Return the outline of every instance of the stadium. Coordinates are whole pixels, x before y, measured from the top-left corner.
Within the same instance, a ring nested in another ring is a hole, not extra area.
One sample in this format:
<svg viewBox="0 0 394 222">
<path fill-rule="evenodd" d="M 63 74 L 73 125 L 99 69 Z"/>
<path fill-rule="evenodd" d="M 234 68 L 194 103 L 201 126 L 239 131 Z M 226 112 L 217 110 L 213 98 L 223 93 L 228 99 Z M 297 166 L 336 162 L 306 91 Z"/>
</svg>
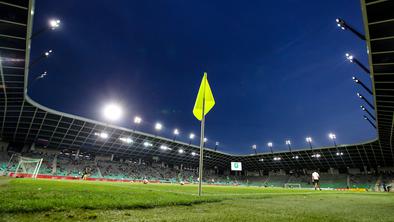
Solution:
<svg viewBox="0 0 394 222">
<path fill-rule="evenodd" d="M 179 130 L 174 131 L 174 139 L 58 111 L 40 104 L 29 97 L 27 89 L 31 65 L 51 55 L 52 51 L 45 51 L 40 58 L 31 59 L 30 53 L 35 9 L 35 0 L 0 0 L 0 7 L 0 95 L 0 175 L 0 221 L 51 221 L 55 220 L 138 221 L 355 221 L 392 221 L 394 208 L 391 187 L 394 180 L 394 28 L 394 2 L 389 0 L 360 0 L 365 34 L 361 34 L 341 19 L 337 19 L 337 25 L 343 30 L 352 32 L 365 41 L 369 66 L 364 65 L 350 54 L 345 55 L 350 63 L 358 66 L 370 76 L 372 84 L 371 89 L 354 77 L 356 83 L 371 93 L 374 102 L 369 101 L 361 94 L 357 95 L 366 104 L 364 117 L 377 133 L 376 139 L 355 144 L 336 144 L 336 134 L 330 133 L 329 138 L 333 145 L 324 147 L 312 147 L 312 138 L 306 138 L 308 148 L 292 149 L 292 141 L 286 140 L 287 151 L 273 151 L 271 142 L 267 144 L 271 151 L 258 153 L 254 144 L 253 153 L 239 155 L 217 150 L 218 142 L 214 148 L 203 147 L 203 157 L 199 145 L 191 142 L 195 135 L 189 135 L 190 141 L 175 140 Z M 319 185 L 322 191 L 315 192 L 311 179 L 312 172 L 320 172 Z M 52 21 L 50 29 L 56 29 L 61 21 Z M 202 178 L 198 167 L 202 158 L 204 171 Z M 201 196 L 197 194 L 199 182 L 203 187 Z M 138 124 L 142 120 L 136 117 L 133 123 Z M 158 124 L 155 129 L 160 130 L 162 126 Z"/>
</svg>

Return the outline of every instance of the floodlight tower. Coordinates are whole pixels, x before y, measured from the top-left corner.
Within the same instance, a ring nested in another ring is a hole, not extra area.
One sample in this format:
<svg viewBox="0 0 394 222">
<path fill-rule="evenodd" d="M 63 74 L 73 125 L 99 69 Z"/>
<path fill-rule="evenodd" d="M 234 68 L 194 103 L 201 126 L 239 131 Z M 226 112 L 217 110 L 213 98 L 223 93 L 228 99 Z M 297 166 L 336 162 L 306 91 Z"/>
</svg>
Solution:
<svg viewBox="0 0 394 222">
<path fill-rule="evenodd" d="M 176 127 L 173 132 L 174 136 L 173 140 L 175 141 L 177 136 L 178 136 L 180 132 L 179 131 Z"/>
<path fill-rule="evenodd" d="M 313 149 L 312 144 L 312 138 L 310 137 L 306 137 L 306 141 L 309 145 L 311 150 Z"/>
<path fill-rule="evenodd" d="M 45 71 L 34 80 L 36 80 L 44 78 L 47 74 L 47 71 Z"/>
<path fill-rule="evenodd" d="M 366 40 L 365 36 L 358 31 L 353 28 L 349 25 L 342 19 L 341 18 L 337 18 L 336 21 L 338 27 L 339 27 L 343 30 L 348 30 L 352 32 L 354 34 L 359 38 L 360 38 L 360 39 L 365 41 Z"/>
<path fill-rule="evenodd" d="M 371 95 L 373 95 L 373 93 L 365 84 L 355 77 L 353 76 L 352 78 L 354 82 L 360 85 Z"/>
<path fill-rule="evenodd" d="M 37 80 L 42 79 L 47 75 L 47 71 L 44 71 L 44 72 L 40 74 L 40 75 L 35 78 L 31 84 L 31 87 L 34 85 Z"/>
<path fill-rule="evenodd" d="M 219 145 L 219 142 L 217 141 L 216 140 L 214 149 L 216 152 Z"/>
<path fill-rule="evenodd" d="M 256 155 L 257 153 L 257 145 L 255 144 L 252 145 L 252 151 L 253 149 Z"/>
<path fill-rule="evenodd" d="M 189 144 L 190 146 L 192 142 L 192 141 L 195 137 L 195 134 L 194 133 L 190 133 L 189 136 L 189 141 L 190 139 Z"/>
<path fill-rule="evenodd" d="M 138 126 L 142 123 L 142 118 L 139 116 L 135 116 L 133 121 L 135 125 L 134 130 L 135 131 Z"/>
<path fill-rule="evenodd" d="M 361 99 L 365 101 L 373 110 L 375 109 L 373 105 L 363 96 L 359 93 L 357 93 L 357 96 Z"/>
<path fill-rule="evenodd" d="M 365 115 L 363 116 L 365 120 L 366 120 L 370 123 L 372 127 L 376 129 L 376 125 L 366 116 Z"/>
<path fill-rule="evenodd" d="M 160 132 L 162 130 L 163 126 L 160 122 L 156 122 L 154 127 L 156 132 Z"/>
<path fill-rule="evenodd" d="M 273 154 L 273 148 L 272 150 L 273 144 L 272 142 L 268 142 L 267 145 L 269 148 L 272 154 Z"/>
<path fill-rule="evenodd" d="M 42 28 L 36 32 L 32 34 L 30 39 L 32 39 L 45 32 L 51 30 L 55 30 L 59 28 L 61 23 L 62 22 L 58 19 L 51 19 L 48 21 L 48 25 Z"/>
<path fill-rule="evenodd" d="M 346 53 L 345 56 L 348 61 L 352 63 L 355 63 L 356 64 L 368 74 L 370 74 L 370 70 L 357 59 L 351 54 L 350 53 Z"/>
<path fill-rule="evenodd" d="M 33 60 L 32 61 L 29 66 L 30 68 L 37 63 L 43 59 L 50 57 L 53 52 L 53 51 L 54 50 L 50 49 L 48 50 L 43 53 L 37 58 Z"/>
<path fill-rule="evenodd" d="M 337 147 L 336 140 L 336 135 L 333 133 L 329 133 L 328 136 L 333 142 L 335 147 Z"/>
<path fill-rule="evenodd" d="M 292 152 L 291 145 L 291 141 L 290 140 L 286 140 L 285 143 L 288 147 L 290 152 Z"/>
<path fill-rule="evenodd" d="M 359 107 L 368 114 L 372 119 L 376 121 L 376 119 L 369 110 L 368 110 L 362 105 Z"/>
</svg>

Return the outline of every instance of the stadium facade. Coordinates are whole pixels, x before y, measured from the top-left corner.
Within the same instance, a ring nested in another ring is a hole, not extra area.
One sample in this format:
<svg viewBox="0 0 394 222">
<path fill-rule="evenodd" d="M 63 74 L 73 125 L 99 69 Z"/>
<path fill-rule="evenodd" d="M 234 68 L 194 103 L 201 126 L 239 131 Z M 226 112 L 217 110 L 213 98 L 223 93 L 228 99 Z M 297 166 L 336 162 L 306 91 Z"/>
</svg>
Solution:
<svg viewBox="0 0 394 222">
<path fill-rule="evenodd" d="M 0 135 L 2 145 L 29 148 L 35 146 L 58 150 L 70 150 L 98 155 L 112 155 L 123 158 L 142 159 L 146 161 L 157 161 L 192 167 L 197 167 L 199 150 L 197 146 L 170 139 L 112 125 L 57 111 L 41 105 L 31 99 L 27 93 L 29 67 L 31 63 L 30 52 L 34 12 L 34 0 L 0 0 L 0 7 L 0 86 Z M 349 168 L 374 169 L 381 167 L 392 167 L 394 159 L 393 142 L 394 118 L 394 1 L 377 0 L 362 0 L 361 5 L 363 16 L 374 102 L 376 120 L 377 136 L 375 140 L 356 144 L 289 151 L 259 153 L 248 155 L 235 155 L 206 148 L 205 152 L 204 163 L 206 167 L 226 170 L 230 169 L 230 162 L 242 162 L 244 170 L 248 171 L 304 169 L 345 169 Z M 96 135 L 102 132 L 107 132 L 109 137 L 105 140 Z M 127 144 L 119 138 L 133 138 L 133 143 Z M 164 145 L 170 149 L 164 150 L 159 148 Z M 181 148 L 184 152 L 180 153 Z"/>
</svg>

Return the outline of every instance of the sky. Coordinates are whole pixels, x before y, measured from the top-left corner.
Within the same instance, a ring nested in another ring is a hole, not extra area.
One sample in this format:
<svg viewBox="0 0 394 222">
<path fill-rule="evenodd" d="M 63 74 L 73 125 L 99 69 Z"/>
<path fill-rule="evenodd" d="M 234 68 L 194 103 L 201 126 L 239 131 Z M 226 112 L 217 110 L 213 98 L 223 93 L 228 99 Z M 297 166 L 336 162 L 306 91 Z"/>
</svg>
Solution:
<svg viewBox="0 0 394 222">
<path fill-rule="evenodd" d="M 214 147 L 216 140 L 220 143 L 218 150 L 235 154 L 252 154 L 251 146 L 256 143 L 258 152 L 268 152 L 267 142 L 272 142 L 274 151 L 286 150 L 285 139 L 291 139 L 293 149 L 306 148 L 305 136 L 313 137 L 313 147 L 332 145 L 327 133 L 336 133 L 338 144 L 358 143 L 376 138 L 376 131 L 363 119 L 362 102 L 356 95 L 358 91 L 372 101 L 365 91 L 353 83 L 351 77 L 356 76 L 367 85 L 371 84 L 368 76 L 357 66 L 346 61 L 344 54 L 351 51 L 364 65 L 368 63 L 365 43 L 350 32 L 341 30 L 336 26 L 335 19 L 340 16 L 358 30 L 364 31 L 359 1 L 343 0 L 321 1 L 306 0 L 258 1 L 215 0 L 186 1 L 182 0 L 156 1 L 151 0 L 141 1 L 124 0 L 112 1 L 83 1 L 73 0 L 61 1 L 37 0 L 34 22 L 34 31 L 38 31 L 47 25 L 49 18 L 61 19 L 61 26 L 58 30 L 43 32 L 32 40 L 32 60 L 48 49 L 53 49 L 53 55 L 30 68 L 28 94 L 36 101 L 53 109 L 101 121 L 108 121 L 103 118 L 102 111 L 104 104 L 114 102 L 122 105 L 124 114 L 122 119 L 113 124 L 135 129 L 133 119 L 137 114 L 144 120 L 137 130 L 154 134 L 154 125 L 158 120 L 165 127 L 158 135 L 170 138 L 175 127 L 180 130 L 179 140 L 187 142 L 189 133 L 199 134 L 200 123 L 191 113 L 202 76 L 206 71 L 217 104 L 206 117 L 207 147 Z M 45 78 L 34 81 L 43 71 L 49 72 Z"/>
</svg>

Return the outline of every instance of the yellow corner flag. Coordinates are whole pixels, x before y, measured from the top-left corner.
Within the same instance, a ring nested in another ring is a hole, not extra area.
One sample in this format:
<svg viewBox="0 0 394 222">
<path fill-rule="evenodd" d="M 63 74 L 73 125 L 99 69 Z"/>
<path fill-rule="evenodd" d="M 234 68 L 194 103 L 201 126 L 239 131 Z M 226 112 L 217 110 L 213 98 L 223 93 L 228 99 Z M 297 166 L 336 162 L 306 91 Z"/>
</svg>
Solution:
<svg viewBox="0 0 394 222">
<path fill-rule="evenodd" d="M 196 118 L 201 121 L 203 117 L 204 116 L 212 109 L 215 104 L 215 101 L 209 84 L 207 78 L 207 74 L 205 71 L 204 74 L 198 93 L 193 110 L 193 113 Z"/>
</svg>

